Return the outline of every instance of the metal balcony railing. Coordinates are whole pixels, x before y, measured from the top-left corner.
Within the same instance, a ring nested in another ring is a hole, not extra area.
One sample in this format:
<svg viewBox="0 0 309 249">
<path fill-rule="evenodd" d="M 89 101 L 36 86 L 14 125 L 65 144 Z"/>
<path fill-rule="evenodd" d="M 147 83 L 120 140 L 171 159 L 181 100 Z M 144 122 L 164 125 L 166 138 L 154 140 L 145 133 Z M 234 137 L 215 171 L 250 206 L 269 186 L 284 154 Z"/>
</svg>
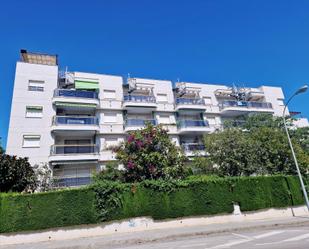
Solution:
<svg viewBox="0 0 309 249">
<path fill-rule="evenodd" d="M 196 127 L 208 127 L 209 125 L 210 124 L 206 121 L 202 120 L 179 120 L 177 124 L 179 128 Z"/>
<path fill-rule="evenodd" d="M 179 105 L 205 105 L 205 103 L 203 99 L 199 98 L 176 98 L 176 104 Z"/>
<path fill-rule="evenodd" d="M 56 187 L 71 187 L 78 186 L 87 185 L 91 183 L 91 177 L 74 177 L 72 178 L 53 178 L 53 185 Z"/>
<path fill-rule="evenodd" d="M 154 96 L 150 96 L 136 95 L 125 95 L 123 99 L 125 103 L 126 102 L 135 102 L 140 103 L 138 102 L 143 103 L 156 103 L 156 100 Z"/>
<path fill-rule="evenodd" d="M 254 108 L 271 109 L 272 108 L 272 104 L 268 102 L 262 102 L 244 101 L 221 101 L 219 105 L 221 108 L 222 109 L 229 107 L 239 107 L 250 108 Z"/>
<path fill-rule="evenodd" d="M 98 119 L 97 117 L 85 116 L 54 116 L 53 119 L 53 125 L 98 125 L 99 123 Z"/>
<path fill-rule="evenodd" d="M 148 123 L 152 123 L 150 124 L 155 125 L 157 124 L 156 120 L 152 119 L 127 119 L 125 122 L 125 126 L 138 126 L 142 127 L 146 125 Z"/>
<path fill-rule="evenodd" d="M 99 148 L 97 145 L 91 144 L 89 145 L 52 145 L 51 148 L 51 155 L 55 155 L 72 154 L 96 154 L 99 152 Z"/>
<path fill-rule="evenodd" d="M 201 151 L 205 150 L 205 146 L 204 144 L 196 143 L 184 143 L 180 145 L 183 147 L 184 151 L 189 151 L 187 152 L 196 151 Z"/>
<path fill-rule="evenodd" d="M 83 91 L 79 90 L 61 89 L 55 89 L 54 93 L 54 97 L 68 97 L 83 98 L 94 99 L 98 99 L 98 93 L 93 91 Z"/>
</svg>

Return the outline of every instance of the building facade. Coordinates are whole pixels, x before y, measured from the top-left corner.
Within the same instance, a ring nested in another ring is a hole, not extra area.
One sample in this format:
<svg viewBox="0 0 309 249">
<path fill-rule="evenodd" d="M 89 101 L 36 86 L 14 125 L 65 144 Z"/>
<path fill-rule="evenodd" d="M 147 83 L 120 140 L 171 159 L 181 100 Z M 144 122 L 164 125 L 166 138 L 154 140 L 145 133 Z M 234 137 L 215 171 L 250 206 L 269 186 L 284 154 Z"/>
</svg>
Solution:
<svg viewBox="0 0 309 249">
<path fill-rule="evenodd" d="M 137 78 L 131 78 L 125 79 L 119 76 L 79 72 L 60 72 L 58 67 L 57 56 L 33 53 L 21 50 L 21 61 L 17 61 L 7 147 L 7 153 L 23 157 L 28 157 L 31 164 L 48 163 L 53 171 L 53 176 L 58 180 L 59 184 L 68 186 L 81 185 L 89 183 L 91 175 L 105 166 L 107 162 L 115 160 L 115 154 L 111 150 L 125 140 L 129 132 L 135 130 L 143 128 L 148 121 L 154 125 L 161 124 L 167 128 L 171 139 L 177 146 L 181 146 L 188 157 L 193 156 L 196 151 L 205 152 L 202 140 L 203 135 L 222 128 L 225 121 L 241 122 L 244 116 L 254 113 L 268 113 L 281 116 L 284 106 L 284 96 L 281 87 L 262 86 L 257 88 L 239 88 L 222 85 L 182 82 L 173 83 L 168 80 L 160 80 Z"/>
</svg>

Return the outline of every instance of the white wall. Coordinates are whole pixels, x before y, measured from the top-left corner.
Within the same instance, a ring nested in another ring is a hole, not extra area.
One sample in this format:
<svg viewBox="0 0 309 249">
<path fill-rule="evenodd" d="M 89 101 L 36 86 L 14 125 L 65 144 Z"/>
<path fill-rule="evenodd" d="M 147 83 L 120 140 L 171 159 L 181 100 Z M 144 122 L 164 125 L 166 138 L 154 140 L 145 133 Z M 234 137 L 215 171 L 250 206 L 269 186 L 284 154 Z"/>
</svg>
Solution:
<svg viewBox="0 0 309 249">
<path fill-rule="evenodd" d="M 53 96 L 54 89 L 57 89 L 58 71 L 58 66 L 53 66 L 25 63 L 21 62 L 17 62 L 12 103 L 9 129 L 7 147 L 7 154 L 16 155 L 22 157 L 28 157 L 31 164 L 43 162 L 47 162 L 50 151 L 50 147 L 53 143 L 53 141 L 50 130 L 52 118 L 55 114 L 51 101 Z M 22 148 L 23 135 L 41 135 L 40 148 Z M 25 115 L 26 105 L 33 106 L 43 106 L 43 118 L 26 118 Z M 44 88 L 44 92 L 32 91 L 28 91 L 28 80 L 36 80 L 45 81 Z"/>
</svg>

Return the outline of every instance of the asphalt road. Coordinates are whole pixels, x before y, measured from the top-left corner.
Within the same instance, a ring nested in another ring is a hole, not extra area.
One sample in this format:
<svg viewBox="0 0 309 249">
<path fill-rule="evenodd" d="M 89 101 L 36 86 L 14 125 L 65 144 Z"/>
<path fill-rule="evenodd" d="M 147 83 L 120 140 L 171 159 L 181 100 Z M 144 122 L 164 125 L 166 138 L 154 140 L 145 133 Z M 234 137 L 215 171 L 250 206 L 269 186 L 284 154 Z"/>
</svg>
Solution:
<svg viewBox="0 0 309 249">
<path fill-rule="evenodd" d="M 309 226 L 305 226 L 303 227 L 297 227 L 273 229 L 260 229 L 252 231 L 235 233 L 229 233 L 217 235 L 203 236 L 198 236 L 181 239 L 181 237 L 172 241 L 155 242 L 131 246 L 109 247 L 107 248 L 128 249 L 154 249 L 152 248 L 161 249 L 187 249 L 218 249 L 222 248 L 239 249 L 309 249 Z"/>
</svg>

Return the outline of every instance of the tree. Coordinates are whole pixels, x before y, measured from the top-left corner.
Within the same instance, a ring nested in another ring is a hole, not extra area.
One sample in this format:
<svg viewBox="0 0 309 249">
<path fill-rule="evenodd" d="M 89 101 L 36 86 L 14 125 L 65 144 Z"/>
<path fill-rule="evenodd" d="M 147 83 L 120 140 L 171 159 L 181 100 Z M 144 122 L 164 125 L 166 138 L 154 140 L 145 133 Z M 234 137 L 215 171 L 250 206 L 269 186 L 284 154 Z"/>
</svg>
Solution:
<svg viewBox="0 0 309 249">
<path fill-rule="evenodd" d="M 249 134 L 239 129 L 227 129 L 221 132 L 214 133 L 209 135 L 205 136 L 205 144 L 207 151 L 209 154 L 209 159 L 212 163 L 217 169 L 218 174 L 222 176 L 239 176 L 244 175 L 248 176 L 262 170 L 255 152 L 256 147 L 256 143 L 250 139 Z"/>
<path fill-rule="evenodd" d="M 297 141 L 305 152 L 308 154 L 309 154 L 309 127 L 301 127 L 303 128 L 291 129 L 290 132 L 291 137 Z"/>
<path fill-rule="evenodd" d="M 34 191 L 36 188 L 36 180 L 35 173 L 29 162 L 27 158 L 19 158 L 15 156 L 11 156 L 6 154 L 0 154 L 0 192 L 7 192 L 11 191 L 15 192 L 30 191 Z"/>
<path fill-rule="evenodd" d="M 266 114 L 259 114 L 247 117 L 241 125 L 237 126 L 229 126 L 223 131 L 218 133 L 210 134 L 205 137 L 205 145 L 207 150 L 210 155 L 209 158 L 214 165 L 217 165 L 219 174 L 232 176 L 258 174 L 296 174 L 296 170 L 282 122 L 282 118 L 276 118 Z M 302 147 L 295 134 L 292 138 L 293 145 L 296 152 L 300 167 L 303 172 L 308 172 L 309 155 Z M 306 139 L 302 140 L 305 144 Z"/>
<path fill-rule="evenodd" d="M 117 158 L 125 167 L 124 176 L 126 181 L 139 181 L 147 179 L 157 179 L 161 178 L 165 179 L 176 178 L 180 178 L 184 176 L 184 165 L 185 157 L 182 152 L 170 139 L 167 133 L 167 130 L 163 129 L 162 126 L 154 126 L 150 124 L 147 124 L 145 129 L 140 130 L 130 133 L 127 140 L 117 151 Z"/>
</svg>

